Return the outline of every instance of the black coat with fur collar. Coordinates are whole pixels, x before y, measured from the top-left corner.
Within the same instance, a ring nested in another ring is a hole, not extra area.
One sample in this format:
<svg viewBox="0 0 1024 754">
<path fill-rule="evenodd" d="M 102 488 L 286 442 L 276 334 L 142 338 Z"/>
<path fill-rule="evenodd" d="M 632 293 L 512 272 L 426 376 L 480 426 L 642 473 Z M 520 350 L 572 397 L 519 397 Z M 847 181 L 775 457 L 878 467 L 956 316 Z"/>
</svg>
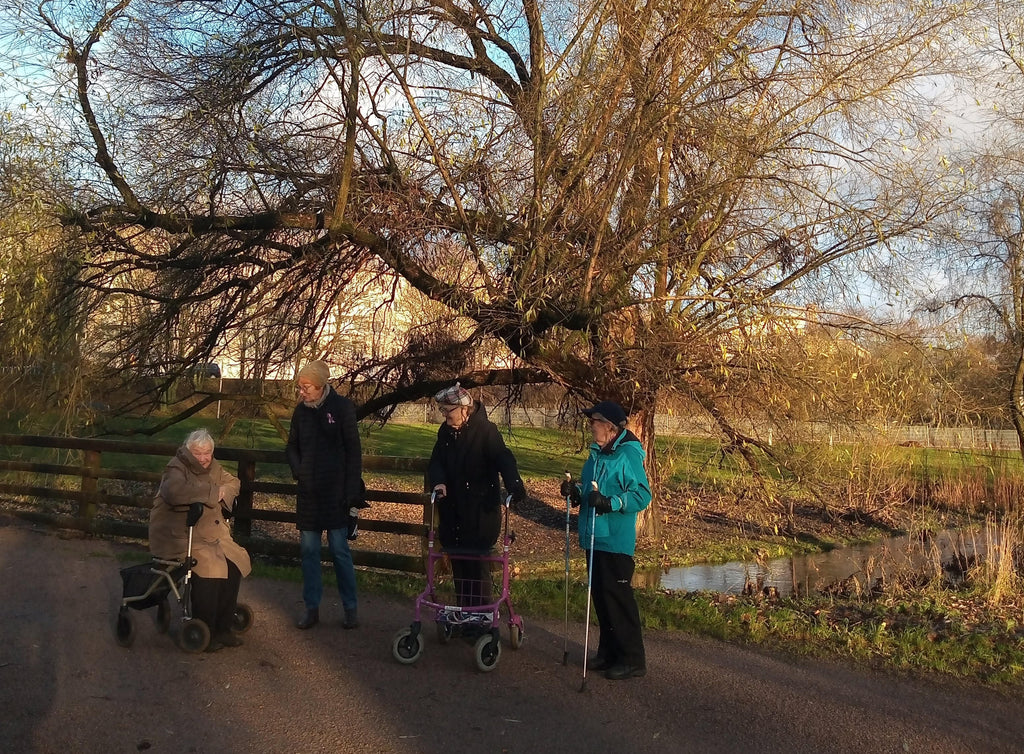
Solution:
<svg viewBox="0 0 1024 754">
<path fill-rule="evenodd" d="M 509 491 L 521 490 L 523 486 L 514 455 L 506 446 L 497 427 L 489 420 L 482 404 L 478 400 L 465 425 L 458 430 L 442 423 L 431 457 L 428 474 L 430 489 L 439 484 L 446 484 L 447 496 L 438 502 L 439 537 L 443 547 L 450 548 L 490 549 L 497 540 L 501 527 L 501 507 L 502 497 L 499 474 Z"/>
</svg>

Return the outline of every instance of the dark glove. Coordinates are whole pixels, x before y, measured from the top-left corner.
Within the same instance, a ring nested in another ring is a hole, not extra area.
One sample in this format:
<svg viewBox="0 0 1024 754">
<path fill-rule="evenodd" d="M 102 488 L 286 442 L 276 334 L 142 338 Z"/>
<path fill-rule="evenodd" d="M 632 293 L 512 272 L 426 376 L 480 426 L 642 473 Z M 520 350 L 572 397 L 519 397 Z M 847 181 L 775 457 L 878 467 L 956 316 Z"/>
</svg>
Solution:
<svg viewBox="0 0 1024 754">
<path fill-rule="evenodd" d="M 358 535 L 358 516 L 350 512 L 347 521 L 347 526 L 348 530 L 347 537 L 348 541 L 353 541 L 357 539 Z"/>
<path fill-rule="evenodd" d="M 203 513 L 203 503 L 199 502 L 194 502 L 190 504 L 187 512 L 186 521 L 188 527 L 194 527 L 200 519 Z"/>
<path fill-rule="evenodd" d="M 366 500 L 367 487 L 364 480 L 360 479 L 360 485 L 361 489 L 359 497 L 354 499 L 349 500 L 349 507 L 361 509 L 369 508 L 370 504 Z"/>
<path fill-rule="evenodd" d="M 572 507 L 579 507 L 582 501 L 580 491 L 578 485 L 567 479 L 562 481 L 560 488 L 560 492 L 563 498 L 568 498 Z"/>
<path fill-rule="evenodd" d="M 519 485 L 515 485 L 511 492 L 511 503 L 515 504 L 519 504 L 526 500 L 527 494 L 525 487 L 521 482 Z"/>
<path fill-rule="evenodd" d="M 590 492 L 589 503 L 597 515 L 601 515 L 613 512 L 611 499 L 603 494 L 598 490 L 595 489 Z"/>
</svg>

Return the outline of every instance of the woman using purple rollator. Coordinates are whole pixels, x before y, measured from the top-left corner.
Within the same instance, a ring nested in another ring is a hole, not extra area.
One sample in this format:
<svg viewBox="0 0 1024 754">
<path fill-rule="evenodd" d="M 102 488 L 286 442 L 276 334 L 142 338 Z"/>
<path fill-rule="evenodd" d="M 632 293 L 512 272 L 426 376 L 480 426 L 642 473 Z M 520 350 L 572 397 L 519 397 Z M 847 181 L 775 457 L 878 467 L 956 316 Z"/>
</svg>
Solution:
<svg viewBox="0 0 1024 754">
<path fill-rule="evenodd" d="M 430 487 L 437 494 L 439 523 L 438 534 L 443 549 L 488 552 L 495 545 L 502 527 L 500 475 L 514 503 L 521 503 L 527 496 L 512 452 L 506 446 L 496 426 L 489 420 L 482 404 L 457 383 L 452 387 L 440 392 L 434 397 L 446 421 L 440 426 L 429 464 L 428 476 Z M 451 562 L 459 606 L 471 607 L 490 603 L 493 599 L 489 563 L 471 559 L 453 558 Z"/>
</svg>

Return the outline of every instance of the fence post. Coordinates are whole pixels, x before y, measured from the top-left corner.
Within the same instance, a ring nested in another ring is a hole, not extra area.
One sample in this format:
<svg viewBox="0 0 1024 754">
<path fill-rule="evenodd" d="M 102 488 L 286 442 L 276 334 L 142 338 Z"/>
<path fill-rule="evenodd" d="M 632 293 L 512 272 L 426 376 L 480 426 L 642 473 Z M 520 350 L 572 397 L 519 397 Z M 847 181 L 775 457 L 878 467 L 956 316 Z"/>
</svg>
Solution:
<svg viewBox="0 0 1024 754">
<path fill-rule="evenodd" d="M 84 468 L 80 488 L 83 495 L 79 503 L 78 516 L 85 527 L 91 529 L 92 523 L 96 513 L 98 486 L 98 473 L 101 463 L 101 452 L 93 450 L 84 450 L 83 455 Z"/>
<path fill-rule="evenodd" d="M 235 505 L 234 514 L 235 518 L 234 531 L 238 536 L 251 537 L 252 520 L 251 516 L 253 508 L 253 492 L 252 485 L 256 477 L 256 461 L 247 459 L 238 461 L 238 475 L 240 482 L 240 490 Z"/>
<path fill-rule="evenodd" d="M 432 517 L 433 507 L 428 500 L 423 503 L 423 515 L 422 513 L 423 523 L 429 532 L 433 525 Z M 428 548 L 429 538 L 426 536 L 421 539 L 421 552 L 425 562 L 428 555 Z M 429 478 L 429 470 L 424 472 L 423 485 L 424 483 L 424 492 L 429 495 L 432 491 Z"/>
</svg>

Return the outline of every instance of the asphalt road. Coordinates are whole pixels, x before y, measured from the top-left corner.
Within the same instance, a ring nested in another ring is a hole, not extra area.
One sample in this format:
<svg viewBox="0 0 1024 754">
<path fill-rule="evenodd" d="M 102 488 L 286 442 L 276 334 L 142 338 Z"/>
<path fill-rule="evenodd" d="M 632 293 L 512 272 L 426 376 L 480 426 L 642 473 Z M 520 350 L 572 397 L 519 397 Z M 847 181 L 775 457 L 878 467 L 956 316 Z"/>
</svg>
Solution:
<svg viewBox="0 0 1024 754">
<path fill-rule="evenodd" d="M 648 677 L 613 683 L 593 673 L 580 693 L 583 625 L 573 624 L 570 664 L 562 666 L 563 623 L 527 619 L 526 645 L 515 653 L 505 646 L 498 669 L 486 674 L 474 670 L 471 646 L 458 640 L 442 646 L 428 630 L 425 654 L 414 666 L 401 666 L 390 656 L 392 634 L 411 620 L 412 604 L 373 595 L 361 596 L 361 629 L 344 632 L 338 602 L 324 602 L 321 625 L 304 633 L 292 627 L 301 606 L 298 584 L 252 579 L 243 582 L 242 599 L 254 609 L 255 621 L 243 647 L 202 655 L 186 655 L 154 627 L 150 611 L 138 613 L 139 634 L 131 650 L 116 646 L 112 628 L 121 592 L 116 553 L 134 547 L 99 539 L 61 536 L 0 515 L 0 751 L 13 753 L 222 752 L 618 752 L 640 754 L 647 752 L 1024 752 L 1023 698 L 984 689 L 891 678 L 825 663 L 778 658 L 758 651 L 672 633 L 648 633 Z"/>
</svg>

